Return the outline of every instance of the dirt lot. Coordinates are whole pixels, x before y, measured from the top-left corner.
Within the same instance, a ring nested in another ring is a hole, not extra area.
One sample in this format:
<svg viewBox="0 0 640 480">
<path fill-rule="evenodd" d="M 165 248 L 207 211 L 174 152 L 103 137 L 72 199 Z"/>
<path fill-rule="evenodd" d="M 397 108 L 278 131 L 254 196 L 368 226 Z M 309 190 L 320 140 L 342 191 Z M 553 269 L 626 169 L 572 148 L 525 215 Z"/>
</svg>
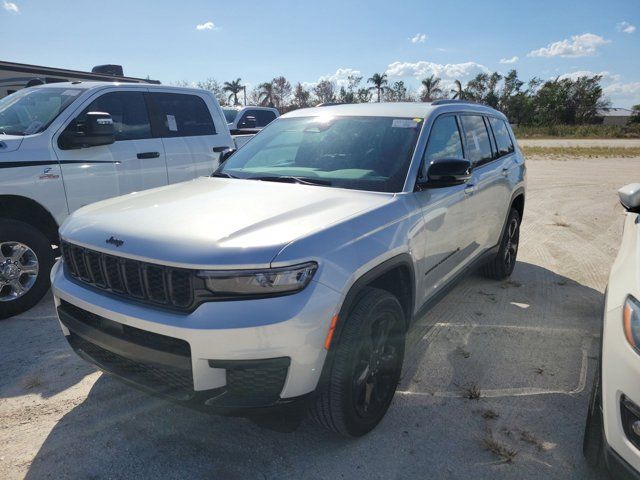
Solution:
<svg viewBox="0 0 640 480">
<path fill-rule="evenodd" d="M 561 161 L 529 158 L 529 188 L 518 264 L 510 282 L 489 282 L 474 274 L 463 281 L 428 315 L 438 320 L 435 328 L 425 333 L 418 325 L 411 334 L 412 346 L 400 388 L 388 415 L 374 432 L 359 440 L 338 439 L 307 422 L 295 433 L 283 434 L 261 429 L 247 420 L 213 417 L 152 399 L 98 373 L 71 353 L 59 331 L 50 296 L 27 314 L 0 323 L 0 478 L 94 478 L 222 478 L 226 479 L 317 478 L 543 478 L 572 479 L 601 478 L 588 471 L 581 456 L 582 431 L 590 382 L 594 372 L 600 309 L 608 272 L 618 246 L 623 213 L 614 190 L 640 177 L 640 159 L 577 159 Z M 463 398 L 479 393 L 480 399 Z"/>
</svg>

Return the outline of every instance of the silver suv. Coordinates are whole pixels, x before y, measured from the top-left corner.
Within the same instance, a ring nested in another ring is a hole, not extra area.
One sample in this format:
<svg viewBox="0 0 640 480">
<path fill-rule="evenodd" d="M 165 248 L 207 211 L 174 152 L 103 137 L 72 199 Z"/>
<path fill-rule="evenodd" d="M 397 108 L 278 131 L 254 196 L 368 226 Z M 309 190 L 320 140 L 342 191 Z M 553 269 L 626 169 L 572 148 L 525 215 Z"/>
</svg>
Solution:
<svg viewBox="0 0 640 480">
<path fill-rule="evenodd" d="M 408 328 L 461 274 L 479 265 L 490 279 L 505 279 L 514 269 L 524 205 L 525 165 L 506 118 L 494 109 L 462 102 L 442 101 L 432 103 L 343 105 L 294 111 L 278 119 L 225 161 L 212 177 L 110 199 L 77 210 L 60 229 L 63 256 L 52 272 L 55 300 L 63 333 L 77 354 L 111 374 L 148 391 L 214 412 L 268 419 L 275 413 L 292 420 L 307 412 L 320 424 L 343 435 L 360 436 L 374 428 L 388 410 L 400 377 Z"/>
</svg>

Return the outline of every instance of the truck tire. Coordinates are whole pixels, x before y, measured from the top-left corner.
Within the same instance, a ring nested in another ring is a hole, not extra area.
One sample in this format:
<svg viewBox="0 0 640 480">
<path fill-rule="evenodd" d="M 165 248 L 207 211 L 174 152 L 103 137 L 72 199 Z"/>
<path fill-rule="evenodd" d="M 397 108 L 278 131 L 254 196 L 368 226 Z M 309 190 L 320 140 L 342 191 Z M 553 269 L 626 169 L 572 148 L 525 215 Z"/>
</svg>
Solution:
<svg viewBox="0 0 640 480">
<path fill-rule="evenodd" d="M 405 344 L 405 323 L 403 310 L 397 298 L 386 291 L 374 288 L 366 288 L 350 311 L 339 338 L 335 339 L 335 351 L 327 380 L 320 385 L 317 399 L 311 410 L 311 418 L 325 428 L 345 436 L 358 437 L 368 433 L 378 424 L 385 414 L 393 398 L 401 373 Z"/>
<path fill-rule="evenodd" d="M 43 233 L 31 225 L 23 222 L 14 220 L 0 219 L 0 320 L 23 312 L 35 305 L 46 293 L 50 285 L 49 275 L 54 259 L 51 243 Z"/>
<path fill-rule="evenodd" d="M 496 280 L 503 280 L 509 277 L 513 271 L 515 267 L 518 250 L 520 227 L 520 214 L 515 208 L 511 208 L 509 214 L 508 219 L 500 243 L 498 253 L 488 262 L 482 266 L 482 272 L 485 277 Z"/>
</svg>

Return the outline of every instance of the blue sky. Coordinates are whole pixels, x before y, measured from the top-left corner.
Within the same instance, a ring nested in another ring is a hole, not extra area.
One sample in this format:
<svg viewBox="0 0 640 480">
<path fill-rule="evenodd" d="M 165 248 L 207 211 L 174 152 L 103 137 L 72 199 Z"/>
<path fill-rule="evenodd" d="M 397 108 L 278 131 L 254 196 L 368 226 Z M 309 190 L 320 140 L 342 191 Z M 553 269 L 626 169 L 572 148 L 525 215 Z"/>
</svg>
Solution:
<svg viewBox="0 0 640 480">
<path fill-rule="evenodd" d="M 283 74 L 293 83 L 299 81 L 311 84 L 325 77 L 340 83 L 354 70 L 367 78 L 374 72 L 386 71 L 392 81 L 403 80 L 417 90 L 419 79 L 434 72 L 448 84 L 456 78 L 465 81 L 483 70 L 504 72 L 516 67 L 521 78 L 577 75 L 581 72 L 603 73 L 605 89 L 616 107 L 640 103 L 640 4 L 638 0 L 529 1 L 435 1 L 303 1 L 235 2 L 231 10 L 228 2 L 208 1 L 66 1 L 0 0 L 0 60 L 86 70 L 97 64 L 110 63 L 122 64 L 127 75 L 154 78 L 166 83 L 184 80 L 194 82 L 211 76 L 222 82 L 239 77 L 251 86 Z"/>
</svg>

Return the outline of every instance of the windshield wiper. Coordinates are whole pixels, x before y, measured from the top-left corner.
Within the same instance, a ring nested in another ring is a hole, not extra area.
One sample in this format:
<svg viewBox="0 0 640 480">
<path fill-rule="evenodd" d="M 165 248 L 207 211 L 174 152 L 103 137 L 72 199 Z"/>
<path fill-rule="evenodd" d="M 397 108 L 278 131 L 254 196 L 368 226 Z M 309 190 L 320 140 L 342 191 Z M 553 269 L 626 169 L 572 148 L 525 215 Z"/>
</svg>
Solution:
<svg viewBox="0 0 640 480">
<path fill-rule="evenodd" d="M 226 172 L 214 172 L 211 176 L 211 177 L 226 178 L 231 178 L 236 179 L 241 178 Z"/>
<path fill-rule="evenodd" d="M 251 180 L 267 181 L 287 183 L 294 183 L 308 185 L 324 185 L 329 186 L 333 184 L 329 181 L 320 179 L 306 177 L 290 176 L 263 176 L 259 177 L 247 177 Z"/>
</svg>

